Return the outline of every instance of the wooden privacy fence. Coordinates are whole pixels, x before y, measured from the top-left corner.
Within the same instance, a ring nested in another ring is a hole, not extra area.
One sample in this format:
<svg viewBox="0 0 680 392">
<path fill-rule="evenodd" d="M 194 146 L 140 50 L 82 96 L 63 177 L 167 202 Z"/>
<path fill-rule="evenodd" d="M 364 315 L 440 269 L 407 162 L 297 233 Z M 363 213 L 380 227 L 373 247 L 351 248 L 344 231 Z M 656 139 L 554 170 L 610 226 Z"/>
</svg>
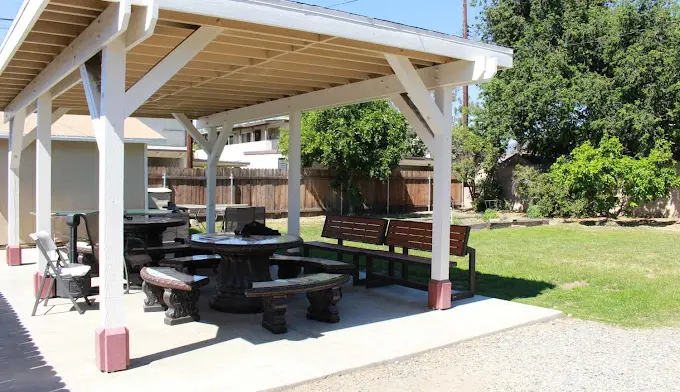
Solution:
<svg viewBox="0 0 680 392">
<path fill-rule="evenodd" d="M 245 169 L 217 168 L 216 204 L 247 204 L 253 206 L 264 206 L 269 215 L 286 215 L 288 206 L 287 189 L 288 183 L 286 170 L 272 169 Z M 383 183 L 377 179 L 361 178 L 357 183 L 363 199 L 363 206 L 358 211 L 381 213 L 397 213 L 429 210 L 432 204 L 433 171 L 394 170 L 388 182 Z M 301 213 L 308 215 L 348 212 L 348 199 L 345 191 L 331 186 L 333 180 L 331 171 L 306 169 L 302 171 L 301 188 Z M 149 187 L 165 186 L 173 191 L 175 204 L 205 204 L 206 190 L 205 168 L 149 167 Z M 462 202 L 462 186 L 460 182 L 451 181 L 452 201 L 458 204 Z"/>
</svg>

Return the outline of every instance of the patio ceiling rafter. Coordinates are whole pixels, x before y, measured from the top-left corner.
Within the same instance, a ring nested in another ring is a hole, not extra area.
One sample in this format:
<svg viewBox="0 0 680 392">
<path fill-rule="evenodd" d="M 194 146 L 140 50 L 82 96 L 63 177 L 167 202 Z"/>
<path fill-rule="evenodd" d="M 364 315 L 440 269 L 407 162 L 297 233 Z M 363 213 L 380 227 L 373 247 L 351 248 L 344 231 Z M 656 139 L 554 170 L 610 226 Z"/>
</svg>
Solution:
<svg viewBox="0 0 680 392">
<path fill-rule="evenodd" d="M 52 61 L 46 66 L 44 70 L 23 89 L 5 109 L 5 122 L 14 117 L 16 111 L 23 109 L 35 101 L 41 95 L 48 91 L 65 77 L 76 71 L 79 66 L 99 52 L 110 42 L 118 37 L 126 31 L 131 13 L 131 7 L 129 3 L 121 2 L 110 6 Z"/>
<path fill-rule="evenodd" d="M 179 71 L 221 33 L 222 29 L 218 28 L 202 26 L 198 29 L 148 72 L 126 92 L 126 117 L 131 115 L 146 101 L 170 80 Z"/>
</svg>

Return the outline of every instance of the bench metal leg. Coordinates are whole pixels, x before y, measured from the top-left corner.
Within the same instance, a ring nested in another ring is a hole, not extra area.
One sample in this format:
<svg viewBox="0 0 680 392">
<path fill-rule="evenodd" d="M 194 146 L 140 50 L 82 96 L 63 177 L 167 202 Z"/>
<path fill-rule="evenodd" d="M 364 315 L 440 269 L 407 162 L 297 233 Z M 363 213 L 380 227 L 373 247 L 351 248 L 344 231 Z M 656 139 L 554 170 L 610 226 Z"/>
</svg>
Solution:
<svg viewBox="0 0 680 392">
<path fill-rule="evenodd" d="M 354 253 L 353 256 L 353 263 L 355 268 L 353 274 L 353 286 L 357 286 L 360 285 L 365 284 L 365 279 L 360 279 L 360 256 L 358 253 Z"/>
<path fill-rule="evenodd" d="M 474 297 L 476 290 L 476 252 L 474 248 L 468 247 L 469 266 L 468 271 L 468 286 L 467 290 L 459 292 L 452 294 L 452 300 L 459 300 Z"/>
<path fill-rule="evenodd" d="M 287 327 L 285 318 L 285 314 L 287 309 L 286 296 L 277 296 L 273 297 L 266 297 L 262 298 L 264 310 L 261 326 L 274 334 L 282 334 L 287 332 Z"/>
<path fill-rule="evenodd" d="M 165 324 L 172 326 L 193 321 L 199 321 L 200 319 L 197 303 L 201 292 L 196 288 L 191 291 L 184 291 L 165 288 L 163 296 L 163 300 L 168 307 L 165 313 Z"/>
<path fill-rule="evenodd" d="M 336 287 L 334 288 L 320 291 L 308 292 L 306 294 L 310 304 L 307 313 L 307 318 L 313 320 L 329 323 L 336 323 L 340 321 L 339 313 L 336 306 L 339 301 L 342 297 L 342 293 L 341 288 Z"/>
<path fill-rule="evenodd" d="M 475 278 L 476 270 L 476 249 L 468 247 L 469 260 L 468 281 L 468 288 L 470 292 L 474 295 L 476 291 L 476 276 Z"/>
<path fill-rule="evenodd" d="M 142 284 L 142 289 L 146 297 L 143 308 L 144 312 L 153 312 L 164 311 L 168 308 L 163 299 L 164 293 L 164 289 L 158 286 L 153 285 L 148 283 L 145 280 Z"/>
</svg>

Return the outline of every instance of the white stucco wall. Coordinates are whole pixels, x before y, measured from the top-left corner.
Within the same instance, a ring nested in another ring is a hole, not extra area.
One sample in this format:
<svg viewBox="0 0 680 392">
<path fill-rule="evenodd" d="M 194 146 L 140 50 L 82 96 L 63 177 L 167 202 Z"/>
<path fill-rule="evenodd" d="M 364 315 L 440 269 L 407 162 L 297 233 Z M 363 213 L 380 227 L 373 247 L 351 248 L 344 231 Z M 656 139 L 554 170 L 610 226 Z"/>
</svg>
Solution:
<svg viewBox="0 0 680 392">
<path fill-rule="evenodd" d="M 162 146 L 181 147 L 186 146 L 186 134 L 184 129 L 179 122 L 173 119 L 140 118 L 139 120 L 163 136 L 166 139 Z"/>
<path fill-rule="evenodd" d="M 220 161 L 229 162 L 245 162 L 249 164 L 246 168 L 261 169 L 278 169 L 278 160 L 283 155 L 276 153 L 270 153 L 278 150 L 278 140 L 261 140 L 263 141 L 226 145 L 220 157 Z M 195 152 L 195 158 L 202 160 L 207 160 L 207 154 L 202 149 Z"/>
<path fill-rule="evenodd" d="M 52 210 L 98 209 L 98 155 L 97 144 L 93 142 L 52 141 Z M 32 213 L 35 209 L 35 142 L 22 152 L 20 178 L 20 239 L 22 243 L 32 242 L 27 236 L 35 230 L 35 217 Z M 146 183 L 144 165 L 144 145 L 127 143 L 125 147 L 125 162 L 123 167 L 125 178 L 124 203 L 125 209 L 141 209 L 145 207 L 146 193 Z M 0 159 L 0 245 L 7 245 L 7 159 Z M 68 233 L 63 218 L 53 218 L 53 232 Z M 0 139 L 0 156 L 7 157 L 7 139 Z"/>
</svg>

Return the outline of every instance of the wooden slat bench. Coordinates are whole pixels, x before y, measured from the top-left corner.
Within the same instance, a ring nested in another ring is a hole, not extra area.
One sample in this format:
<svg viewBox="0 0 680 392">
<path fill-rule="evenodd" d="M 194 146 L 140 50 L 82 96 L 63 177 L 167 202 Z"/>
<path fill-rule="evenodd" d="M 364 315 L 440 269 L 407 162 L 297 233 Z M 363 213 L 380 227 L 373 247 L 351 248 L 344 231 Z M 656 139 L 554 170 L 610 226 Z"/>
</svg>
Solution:
<svg viewBox="0 0 680 392">
<path fill-rule="evenodd" d="M 202 276 L 195 276 L 176 271 L 174 268 L 162 267 L 145 267 L 139 272 L 143 282 L 142 287 L 146 297 L 144 301 L 144 311 L 149 312 L 166 310 L 164 323 L 171 326 L 200 320 L 197 304 L 200 294 L 200 287 L 209 284 L 209 278 Z"/>
<path fill-rule="evenodd" d="M 344 254 L 348 254 L 352 255 L 354 264 L 356 268 L 353 274 L 354 284 L 360 283 L 358 271 L 359 263 L 359 258 L 363 250 L 359 248 L 344 245 L 344 241 L 350 241 L 368 244 L 377 245 L 383 244 L 388 221 L 384 219 L 356 217 L 334 216 L 327 216 L 322 231 L 322 237 L 337 240 L 337 244 L 333 244 L 315 241 L 311 242 L 306 242 L 303 246 L 303 256 L 309 256 L 310 249 L 316 249 L 333 252 L 337 254 L 338 261 L 342 261 Z"/>
<path fill-rule="evenodd" d="M 431 265 L 431 258 L 409 255 L 408 253 L 410 249 L 432 252 L 432 224 L 428 222 L 421 222 L 397 220 L 391 220 L 389 226 L 385 240 L 385 245 L 389 246 L 389 251 L 374 250 L 363 250 L 366 257 L 366 287 L 374 287 L 389 284 L 397 284 L 427 291 L 428 285 L 414 282 L 408 279 L 408 268 L 409 264 Z M 469 260 L 468 283 L 467 290 L 455 293 L 451 299 L 462 299 L 474 296 L 475 288 L 475 249 L 468 246 L 470 227 L 464 226 L 450 225 L 450 238 L 449 255 L 461 257 L 468 256 Z M 373 263 L 374 259 L 384 260 L 388 262 L 388 270 L 387 275 L 374 273 Z M 401 264 L 401 273 L 400 277 L 395 276 L 395 262 Z M 402 254 L 395 253 L 395 247 L 402 248 Z M 456 266 L 456 262 L 450 260 L 450 266 Z"/>
<path fill-rule="evenodd" d="M 284 279 L 297 277 L 301 272 L 301 268 L 304 268 L 304 273 L 307 274 L 321 272 L 335 274 L 346 274 L 353 275 L 357 268 L 355 265 L 340 261 L 317 258 L 295 256 L 279 255 L 274 255 L 270 258 L 271 264 L 279 266 L 278 275 L 280 279 Z"/>
<path fill-rule="evenodd" d="M 158 263 L 161 267 L 170 267 L 182 272 L 186 272 L 192 275 L 196 273 L 196 268 L 211 268 L 216 269 L 220 262 L 222 256 L 216 255 L 194 255 L 190 256 L 186 256 L 160 260 Z"/>
<path fill-rule="evenodd" d="M 246 297 L 257 297 L 262 298 L 264 307 L 263 319 L 261 325 L 266 329 L 275 334 L 287 333 L 287 327 L 285 317 L 287 307 L 286 300 L 287 296 L 305 292 L 310 304 L 307 310 L 307 319 L 330 323 L 337 323 L 340 319 L 336 305 L 342 297 L 340 287 L 350 279 L 350 275 L 319 273 L 291 279 L 281 279 L 273 281 L 251 283 L 250 288 L 245 291 Z"/>
</svg>

